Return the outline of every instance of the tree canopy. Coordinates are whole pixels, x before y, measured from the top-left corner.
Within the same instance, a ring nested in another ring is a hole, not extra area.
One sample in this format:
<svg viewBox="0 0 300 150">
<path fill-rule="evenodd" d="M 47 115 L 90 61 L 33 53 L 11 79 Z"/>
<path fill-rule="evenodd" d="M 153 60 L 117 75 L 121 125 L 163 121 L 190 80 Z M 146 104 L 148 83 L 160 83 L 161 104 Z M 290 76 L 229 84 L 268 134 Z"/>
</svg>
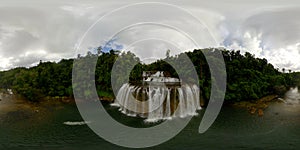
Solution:
<svg viewBox="0 0 300 150">
<path fill-rule="evenodd" d="M 129 82 L 137 84 L 142 81 L 142 71 L 167 71 L 170 75 L 177 78 L 179 73 L 168 62 L 180 62 L 181 70 L 180 74 L 187 76 L 191 73 L 191 67 L 184 58 L 184 54 L 188 56 L 193 64 L 198 75 L 199 82 L 201 93 L 204 99 L 209 99 L 211 84 L 211 78 L 210 70 L 203 52 L 214 53 L 214 49 L 210 48 L 192 51 L 179 54 L 175 56 L 170 56 L 170 50 L 167 49 L 166 58 L 158 60 L 150 64 L 144 64 L 140 62 L 140 59 L 130 52 L 122 53 L 112 50 L 109 52 L 101 52 L 101 48 L 97 48 L 99 49 L 97 54 L 89 53 L 85 56 L 78 55 L 78 58 L 72 59 L 63 59 L 58 62 L 40 62 L 37 66 L 29 68 L 20 67 L 5 71 L 0 72 L 0 88 L 11 89 L 31 101 L 38 101 L 47 96 L 54 97 L 73 97 L 73 91 L 72 86 L 77 86 L 72 84 L 72 70 L 73 66 L 85 68 L 90 64 L 83 63 L 79 60 L 97 59 L 94 70 L 95 72 L 94 82 L 99 96 L 109 96 L 113 97 L 111 85 L 111 71 L 116 60 L 125 66 L 136 63 L 130 73 Z M 300 85 L 300 73 L 289 71 L 285 71 L 281 72 L 277 69 L 265 59 L 256 58 L 250 53 L 241 54 L 240 51 L 221 50 L 223 55 L 226 67 L 227 79 L 227 89 L 225 97 L 225 101 L 230 102 L 248 100 L 254 100 L 270 94 L 277 94 L 282 95 L 290 87 Z M 119 67 L 118 70 L 120 74 L 125 73 L 128 68 Z M 87 73 L 83 72 L 79 74 L 83 76 Z M 89 94 L 90 91 L 85 91 L 85 94 Z M 213 57 L 208 59 L 214 59 Z"/>
</svg>

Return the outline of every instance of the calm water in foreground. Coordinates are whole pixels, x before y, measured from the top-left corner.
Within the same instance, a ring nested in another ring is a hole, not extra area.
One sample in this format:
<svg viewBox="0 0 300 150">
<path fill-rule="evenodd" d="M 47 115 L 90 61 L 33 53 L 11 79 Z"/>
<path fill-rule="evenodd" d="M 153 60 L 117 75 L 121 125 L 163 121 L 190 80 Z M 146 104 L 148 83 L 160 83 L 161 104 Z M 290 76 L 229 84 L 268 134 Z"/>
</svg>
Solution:
<svg viewBox="0 0 300 150">
<path fill-rule="evenodd" d="M 262 117 L 251 115 L 244 109 L 227 106 L 224 107 L 215 122 L 209 130 L 203 134 L 197 134 L 200 121 L 205 110 L 201 110 L 198 116 L 193 118 L 186 128 L 175 137 L 167 142 L 150 149 L 242 149 L 300 149 L 300 107 L 297 105 L 289 105 L 281 103 L 274 103 L 265 111 L 265 115 Z M 75 104 L 45 104 L 38 106 L 31 104 L 27 104 L 22 101 L 15 101 L 3 99 L 0 103 L 0 149 L 107 149 L 127 149 L 111 144 L 98 136 L 89 129 L 87 125 L 74 125 L 78 122 L 82 121 Z M 119 113 L 117 109 L 106 104 L 107 110 L 111 115 L 129 125 L 148 126 L 140 119 L 131 118 Z"/>
</svg>

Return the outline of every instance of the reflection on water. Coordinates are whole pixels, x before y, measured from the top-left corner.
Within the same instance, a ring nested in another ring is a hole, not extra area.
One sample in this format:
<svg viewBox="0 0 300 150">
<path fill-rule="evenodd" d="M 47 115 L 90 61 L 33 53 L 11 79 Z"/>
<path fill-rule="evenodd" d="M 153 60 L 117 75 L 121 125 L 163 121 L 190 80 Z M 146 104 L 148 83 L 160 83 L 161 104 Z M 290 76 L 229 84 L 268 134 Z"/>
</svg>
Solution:
<svg viewBox="0 0 300 150">
<path fill-rule="evenodd" d="M 298 104 L 291 105 L 286 103 L 273 103 L 265 111 L 265 115 L 261 117 L 250 115 L 247 110 L 226 106 L 222 108 L 221 112 L 216 121 L 210 129 L 203 134 L 198 134 L 198 127 L 205 110 L 199 111 L 199 115 L 193 118 L 187 127 L 175 137 L 169 141 L 159 146 L 153 147 L 153 149 L 300 149 L 300 109 Z M 92 132 L 86 124 L 92 122 L 87 122 L 83 121 L 77 109 L 75 104 L 70 104 L 48 103 L 36 105 L 21 100 L 13 99 L 3 99 L 0 103 L 0 149 L 6 149 L 10 148 L 15 149 L 80 149 L 125 149 L 109 143 Z M 105 105 L 109 113 L 115 118 L 131 126 L 146 127 L 150 126 L 143 121 L 143 120 L 127 116 L 119 112 L 117 108 Z M 298 93 L 290 92 L 296 94 Z"/>
</svg>

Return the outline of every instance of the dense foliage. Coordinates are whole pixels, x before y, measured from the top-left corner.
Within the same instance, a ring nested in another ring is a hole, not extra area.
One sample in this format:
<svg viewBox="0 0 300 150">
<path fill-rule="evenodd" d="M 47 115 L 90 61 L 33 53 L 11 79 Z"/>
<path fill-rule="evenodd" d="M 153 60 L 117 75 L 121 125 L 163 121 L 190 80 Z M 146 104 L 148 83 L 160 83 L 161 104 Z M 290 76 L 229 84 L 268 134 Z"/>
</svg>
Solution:
<svg viewBox="0 0 300 150">
<path fill-rule="evenodd" d="M 202 53 L 214 53 L 214 49 L 203 49 L 184 53 L 174 56 L 170 56 L 167 52 L 166 58 L 150 64 L 142 64 L 139 59 L 132 52 L 120 53 L 112 50 L 106 53 L 99 51 L 98 55 L 90 52 L 85 56 L 79 56 L 75 59 L 77 63 L 74 63 L 74 59 L 62 60 L 59 62 L 40 62 L 37 66 L 29 68 L 17 68 L 0 72 L 0 88 L 8 88 L 32 101 L 37 101 L 46 96 L 55 97 L 70 97 L 73 95 L 72 84 L 72 68 L 74 64 L 79 68 L 83 68 L 92 67 L 85 63 L 81 63 L 81 60 L 97 59 L 94 69 L 89 71 L 95 71 L 95 77 L 93 77 L 99 96 L 112 97 L 111 80 L 111 71 L 116 60 L 122 65 L 115 69 L 121 74 L 130 74 L 129 81 L 136 84 L 140 83 L 143 71 L 157 71 L 159 70 L 168 72 L 170 76 L 177 77 L 179 73 L 188 76 L 191 72 L 190 64 L 183 57 L 187 55 L 193 64 L 198 75 L 202 99 L 209 99 L 211 83 L 211 77 L 209 68 L 205 57 Z M 227 82 L 227 89 L 225 99 L 227 102 L 231 102 L 245 100 L 254 100 L 270 94 L 282 94 L 290 87 L 299 85 L 300 81 L 300 74 L 292 72 L 284 73 L 275 68 L 264 59 L 256 58 L 249 53 L 241 54 L 240 51 L 235 51 L 221 50 L 226 64 Z M 171 63 L 180 62 L 181 72 L 176 72 Z M 116 82 L 123 81 L 121 75 Z M 82 76 L 87 74 L 83 69 Z M 192 82 L 187 78 L 186 83 Z M 90 91 L 83 92 L 88 95 Z"/>
</svg>

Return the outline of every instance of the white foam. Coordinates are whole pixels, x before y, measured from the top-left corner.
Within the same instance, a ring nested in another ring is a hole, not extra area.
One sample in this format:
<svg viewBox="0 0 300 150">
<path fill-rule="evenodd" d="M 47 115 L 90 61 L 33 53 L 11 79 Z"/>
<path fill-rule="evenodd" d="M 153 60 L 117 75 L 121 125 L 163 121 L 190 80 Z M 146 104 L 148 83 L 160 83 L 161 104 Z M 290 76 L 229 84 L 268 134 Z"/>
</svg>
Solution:
<svg viewBox="0 0 300 150">
<path fill-rule="evenodd" d="M 298 90 L 298 87 L 294 87 L 296 88 L 292 88 L 285 94 L 285 98 L 283 99 L 279 99 L 282 101 L 287 104 L 292 105 L 294 105 L 299 104 L 300 94 Z"/>
<path fill-rule="evenodd" d="M 73 122 L 71 121 L 67 121 L 62 124 L 73 126 L 78 125 L 83 125 L 91 123 L 90 121 L 81 121 L 75 122 L 77 121 Z"/>
<path fill-rule="evenodd" d="M 160 119 L 145 119 L 144 122 L 147 123 L 156 123 L 162 120 Z"/>
<path fill-rule="evenodd" d="M 110 106 L 115 107 L 120 107 L 120 104 L 116 103 L 112 103 L 111 105 L 110 103 Z"/>
</svg>

